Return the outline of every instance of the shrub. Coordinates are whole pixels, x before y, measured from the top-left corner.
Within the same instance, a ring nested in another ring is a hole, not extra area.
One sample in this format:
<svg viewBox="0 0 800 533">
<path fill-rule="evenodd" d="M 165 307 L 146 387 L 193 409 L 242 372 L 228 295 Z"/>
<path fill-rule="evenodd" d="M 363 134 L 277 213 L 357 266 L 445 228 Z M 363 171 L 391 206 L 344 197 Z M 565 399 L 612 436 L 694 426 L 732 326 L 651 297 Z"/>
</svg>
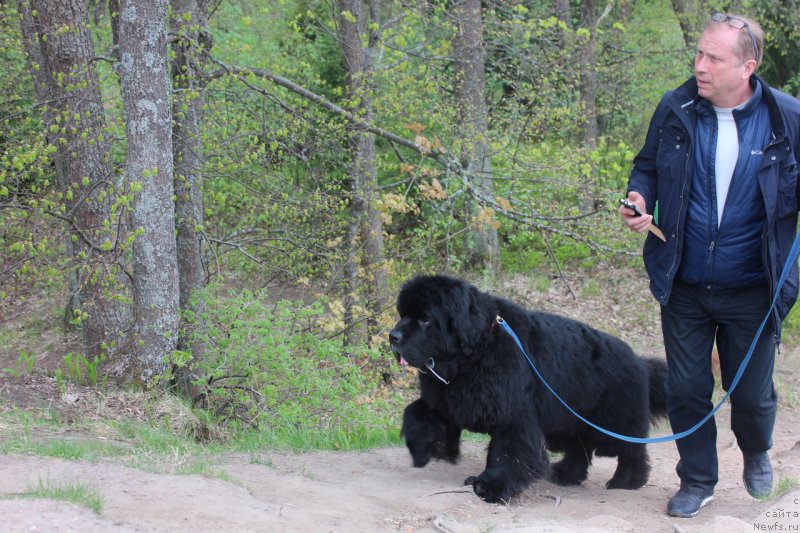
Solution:
<svg viewBox="0 0 800 533">
<path fill-rule="evenodd" d="M 204 374 L 203 383 L 207 383 L 209 407 L 234 426 L 266 429 L 289 435 L 307 431 L 329 431 L 346 440 L 354 436 L 390 431 L 397 434 L 401 409 L 388 390 L 380 385 L 376 370 L 381 355 L 378 350 L 365 347 L 345 348 L 340 336 L 325 339 L 326 302 L 321 300 L 308 305 L 284 300 L 276 303 L 269 303 L 266 292 L 243 291 L 223 299 L 207 299 L 205 332 L 203 338 L 208 350 L 204 359 L 196 363 Z"/>
</svg>

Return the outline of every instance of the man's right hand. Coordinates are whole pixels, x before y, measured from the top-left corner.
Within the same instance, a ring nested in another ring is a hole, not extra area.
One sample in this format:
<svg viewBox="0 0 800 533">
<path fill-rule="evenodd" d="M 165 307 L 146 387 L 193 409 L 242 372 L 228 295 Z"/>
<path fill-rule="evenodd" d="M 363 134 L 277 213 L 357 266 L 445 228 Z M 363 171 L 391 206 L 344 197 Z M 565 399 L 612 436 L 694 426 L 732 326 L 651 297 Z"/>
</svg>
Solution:
<svg viewBox="0 0 800 533">
<path fill-rule="evenodd" d="M 621 205 L 619 208 L 619 212 L 623 221 L 628 228 L 635 232 L 646 232 L 653 220 L 652 215 L 646 213 L 646 203 L 644 199 L 638 192 L 630 191 L 628 194 L 627 200 L 637 206 L 643 215 L 638 217 L 635 212 L 631 209 Z"/>
</svg>

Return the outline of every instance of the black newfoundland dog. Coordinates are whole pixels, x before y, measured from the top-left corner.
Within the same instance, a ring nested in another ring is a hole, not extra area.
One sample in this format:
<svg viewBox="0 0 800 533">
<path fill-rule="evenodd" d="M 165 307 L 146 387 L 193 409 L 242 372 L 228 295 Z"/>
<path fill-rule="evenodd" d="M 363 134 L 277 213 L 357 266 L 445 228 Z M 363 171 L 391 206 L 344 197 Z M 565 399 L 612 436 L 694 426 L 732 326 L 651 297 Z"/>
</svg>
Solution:
<svg viewBox="0 0 800 533">
<path fill-rule="evenodd" d="M 599 426 L 632 437 L 647 437 L 651 418 L 666 415 L 664 390 L 667 368 L 663 361 L 638 357 L 625 342 L 582 323 L 546 313 L 528 311 L 507 300 L 487 294 L 465 282 L 444 276 L 421 276 L 406 282 L 398 297 L 397 308 L 401 318 L 389 335 L 392 349 L 399 362 L 420 369 L 421 397 L 405 408 L 402 431 L 416 467 L 424 467 L 431 458 L 457 461 L 461 430 L 490 434 L 486 467 L 479 475 L 466 478 L 464 485 L 472 485 L 476 494 L 489 502 L 507 501 L 535 479 L 546 478 L 562 485 L 576 485 L 585 480 L 593 455 L 618 457 L 616 472 L 607 483 L 607 488 L 638 489 L 648 480 L 649 462 L 645 446 L 614 439 L 591 428 L 568 411 L 538 379 L 510 335 L 497 325 L 496 317 L 500 315 L 517 334 L 536 367 L 556 392 L 577 412 Z M 546 450 L 563 452 L 563 459 L 550 467 Z"/>
</svg>

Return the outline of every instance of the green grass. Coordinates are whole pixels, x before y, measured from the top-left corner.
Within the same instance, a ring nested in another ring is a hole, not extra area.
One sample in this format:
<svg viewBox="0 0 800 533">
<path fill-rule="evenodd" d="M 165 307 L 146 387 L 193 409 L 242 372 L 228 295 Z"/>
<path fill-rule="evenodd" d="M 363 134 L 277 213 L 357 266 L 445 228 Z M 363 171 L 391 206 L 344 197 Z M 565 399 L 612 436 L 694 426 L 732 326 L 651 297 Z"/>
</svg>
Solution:
<svg viewBox="0 0 800 533">
<path fill-rule="evenodd" d="M 778 396 L 780 405 L 792 409 L 798 406 L 798 397 L 793 383 L 782 376 L 779 375 L 775 377 L 775 386 Z"/>
<path fill-rule="evenodd" d="M 235 482 L 232 477 L 223 469 L 216 468 L 216 467 L 205 460 L 198 460 L 178 466 L 175 473 L 179 475 L 197 475 L 209 478 L 218 479 L 233 483 Z"/>
<path fill-rule="evenodd" d="M 795 478 L 780 476 L 774 486 L 772 491 L 767 496 L 755 499 L 761 503 L 778 500 L 782 496 L 798 487 L 798 482 Z"/>
<path fill-rule="evenodd" d="M 74 460 L 82 460 L 93 462 L 109 457 L 119 457 L 128 453 L 125 449 L 109 442 L 92 437 L 65 436 L 58 434 L 63 428 L 63 424 L 54 410 L 48 409 L 33 413 L 19 409 L 14 409 L 0 413 L 0 434 L 9 435 L 9 437 L 0 440 L 0 454 L 28 454 Z M 86 429 L 87 434 L 92 434 L 88 423 L 79 419 L 69 426 L 73 433 Z"/>
<path fill-rule="evenodd" d="M 120 457 L 128 453 L 126 450 L 110 444 L 93 440 L 81 440 L 58 438 L 49 438 L 38 440 L 33 440 L 21 438 L 12 438 L 0 444 L 0 453 L 7 454 L 14 453 L 27 454 L 73 460 L 82 460 L 90 462 L 96 462 L 104 458 Z"/>
<path fill-rule="evenodd" d="M 28 340 L 41 339 L 44 328 L 44 325 L 42 319 L 38 317 L 34 317 L 26 323 L 26 325 L 23 331 L 23 337 Z"/>
<path fill-rule="evenodd" d="M 6 439 L 0 438 L 0 454 L 32 455 L 70 460 L 80 460 L 95 463 L 105 460 L 148 472 L 198 475 L 230 481 L 230 476 L 223 470 L 214 466 L 213 456 L 220 454 L 240 451 L 249 454 L 251 462 L 269 465 L 262 455 L 263 450 L 280 449 L 302 452 L 314 450 L 349 451 L 402 444 L 399 428 L 387 425 L 381 428 L 356 427 L 312 430 L 283 427 L 267 429 L 228 430 L 224 433 L 219 428 L 213 438 L 198 439 L 196 424 L 214 424 L 213 420 L 184 411 L 182 405 L 175 404 L 165 407 L 162 401 L 152 407 L 154 420 L 150 422 L 133 419 L 119 420 L 74 419 L 68 423 L 62 422 L 56 414 L 48 410 L 34 414 L 19 409 L 0 412 L 0 435 L 6 435 Z M 155 415 L 164 409 L 173 409 L 167 414 Z"/>
<path fill-rule="evenodd" d="M 233 449 L 250 453 L 266 448 L 286 448 L 299 452 L 315 450 L 348 451 L 354 451 L 365 450 L 377 447 L 398 445 L 403 443 L 398 428 L 373 429 L 355 428 L 320 430 L 301 430 L 289 428 L 285 428 L 266 430 L 252 430 L 244 431 L 234 436 L 230 444 Z"/>
<path fill-rule="evenodd" d="M 585 284 L 582 290 L 582 296 L 590 298 L 595 297 L 599 297 L 601 294 L 601 286 L 597 281 L 593 279 L 589 279 Z"/>
<path fill-rule="evenodd" d="M 249 463 L 251 464 L 269 467 L 269 468 L 273 468 L 276 466 L 268 456 L 263 456 L 257 451 L 251 451 L 249 455 Z"/>
<path fill-rule="evenodd" d="M 37 486 L 17 495 L 19 498 L 40 499 L 47 499 L 61 501 L 66 501 L 87 508 L 98 514 L 101 514 L 104 503 L 103 498 L 99 490 L 94 486 L 76 482 L 61 481 L 57 482 L 46 480 L 40 478 Z"/>
<path fill-rule="evenodd" d="M 781 324 L 781 336 L 784 342 L 796 345 L 800 342 L 800 306 L 795 306 Z"/>
</svg>

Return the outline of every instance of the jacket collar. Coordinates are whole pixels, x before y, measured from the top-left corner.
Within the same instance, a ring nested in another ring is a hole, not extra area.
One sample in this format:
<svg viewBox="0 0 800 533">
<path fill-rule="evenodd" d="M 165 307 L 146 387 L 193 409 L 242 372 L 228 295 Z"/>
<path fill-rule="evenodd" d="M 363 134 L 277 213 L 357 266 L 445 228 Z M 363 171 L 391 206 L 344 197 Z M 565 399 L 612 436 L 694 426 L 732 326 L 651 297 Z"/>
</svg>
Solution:
<svg viewBox="0 0 800 533">
<path fill-rule="evenodd" d="M 753 74 L 749 80 L 754 89 L 754 95 L 739 112 L 750 113 L 760 101 L 765 102 L 769 111 L 773 135 L 776 140 L 782 139 L 785 135 L 785 128 L 783 119 L 772 91 L 765 81 L 758 74 Z M 697 106 L 709 106 L 708 101 L 698 95 L 696 78 L 693 76 L 674 91 L 672 97 L 673 108 L 676 112 L 680 110 L 686 111 L 677 113 L 690 133 L 692 129 L 690 124 L 694 120 L 689 115 L 697 111 Z"/>
<path fill-rule="evenodd" d="M 786 131 L 783 117 L 772 90 L 762 78 L 755 74 L 750 78 L 755 80 L 762 89 L 762 99 L 766 102 L 769 113 L 773 135 L 775 142 L 782 140 L 786 135 Z"/>
</svg>

